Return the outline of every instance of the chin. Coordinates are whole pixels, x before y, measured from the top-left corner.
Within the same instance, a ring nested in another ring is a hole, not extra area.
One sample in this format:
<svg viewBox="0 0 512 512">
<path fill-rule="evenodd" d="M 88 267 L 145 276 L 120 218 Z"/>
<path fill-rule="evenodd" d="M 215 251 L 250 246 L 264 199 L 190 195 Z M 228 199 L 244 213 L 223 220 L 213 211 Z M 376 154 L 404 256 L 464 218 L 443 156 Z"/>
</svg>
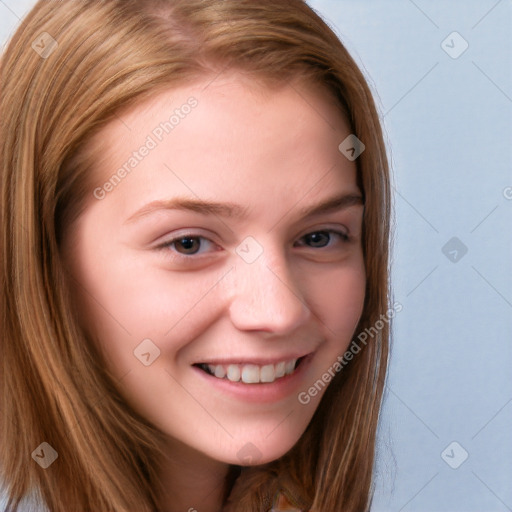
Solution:
<svg viewBox="0 0 512 512">
<path fill-rule="evenodd" d="M 272 434 L 267 438 L 263 436 L 258 439 L 253 436 L 252 441 L 248 441 L 244 443 L 240 443 L 230 455 L 228 463 L 243 466 L 256 466 L 268 463 L 277 460 L 283 456 L 297 444 L 303 432 L 289 436 L 277 435 Z M 270 440 L 273 435 L 274 439 Z"/>
</svg>

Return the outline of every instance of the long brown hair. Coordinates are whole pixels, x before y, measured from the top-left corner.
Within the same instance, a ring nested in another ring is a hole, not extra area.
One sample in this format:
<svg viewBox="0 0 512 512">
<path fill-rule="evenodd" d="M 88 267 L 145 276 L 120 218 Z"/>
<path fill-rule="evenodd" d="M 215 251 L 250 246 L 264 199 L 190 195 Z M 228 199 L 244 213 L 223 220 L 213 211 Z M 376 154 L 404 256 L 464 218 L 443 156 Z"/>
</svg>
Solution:
<svg viewBox="0 0 512 512">
<path fill-rule="evenodd" d="M 123 401 L 100 355 L 84 334 L 70 305 L 69 276 L 65 273 L 59 250 L 63 229 L 71 227 L 91 193 L 88 177 L 95 157 L 86 153 L 87 142 L 120 111 L 164 89 L 230 68 L 241 70 L 271 86 L 299 79 L 332 94 L 354 133 L 366 147 L 357 160 L 358 178 L 365 199 L 363 248 L 367 280 L 364 310 L 355 334 L 374 326 L 389 307 L 388 252 L 390 221 L 390 187 L 386 154 L 377 110 L 364 77 L 334 32 L 304 1 L 297 0 L 40 0 L 21 24 L 3 53 L 0 70 L 0 223 L 1 227 L 0 250 L 0 445 L 1 477 L 9 497 L 8 510 L 16 510 L 24 496 L 33 490 L 52 512 L 83 511 L 150 511 L 158 509 L 159 461 L 166 437 Z M 229 510 L 259 512 L 270 508 L 272 497 L 280 491 L 299 507 L 315 512 L 359 512 L 367 510 L 371 501 L 376 434 L 388 359 L 389 329 L 388 322 L 332 380 L 307 430 L 291 451 L 277 461 L 242 471 L 230 495 Z M 44 441 L 57 450 L 58 460 L 44 471 L 30 456 Z"/>
</svg>

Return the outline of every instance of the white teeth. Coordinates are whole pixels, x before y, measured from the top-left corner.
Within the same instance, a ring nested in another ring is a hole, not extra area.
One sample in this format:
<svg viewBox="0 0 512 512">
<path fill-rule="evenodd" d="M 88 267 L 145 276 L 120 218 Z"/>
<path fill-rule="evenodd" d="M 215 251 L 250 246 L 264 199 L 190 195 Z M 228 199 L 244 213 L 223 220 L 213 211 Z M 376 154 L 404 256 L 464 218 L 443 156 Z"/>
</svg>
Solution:
<svg viewBox="0 0 512 512">
<path fill-rule="evenodd" d="M 276 373 L 274 365 L 270 364 L 262 367 L 261 366 L 260 373 L 260 381 L 263 382 L 270 383 L 274 381 L 276 377 Z"/>
<path fill-rule="evenodd" d="M 212 370 L 212 366 L 214 365 L 209 365 L 210 371 L 218 378 L 224 378 L 226 375 L 226 371 L 222 365 L 218 365 Z"/>
<path fill-rule="evenodd" d="M 285 367 L 285 374 L 287 375 L 292 373 L 294 369 L 297 359 L 294 359 L 294 360 L 286 362 Z"/>
<path fill-rule="evenodd" d="M 246 384 L 271 383 L 278 379 L 290 374 L 294 371 L 297 359 L 287 361 L 283 361 L 276 364 L 269 364 L 261 366 L 253 364 L 240 365 L 234 364 L 226 365 L 220 365 L 206 364 L 204 369 L 208 368 L 209 373 L 217 378 L 221 379 L 225 378 L 233 382 L 238 382 L 242 381 Z"/>
<path fill-rule="evenodd" d="M 257 383 L 260 381 L 260 370 L 258 366 L 249 364 L 243 366 L 242 371 L 241 377 L 243 382 L 248 384 Z"/>
<path fill-rule="evenodd" d="M 284 362 L 279 362 L 275 367 L 275 377 L 278 378 L 283 377 L 285 374 L 285 369 L 286 363 Z"/>
<path fill-rule="evenodd" d="M 240 380 L 240 374 L 241 374 L 239 366 L 232 364 L 228 366 L 227 371 L 227 377 L 230 381 L 235 382 L 241 381 Z"/>
</svg>

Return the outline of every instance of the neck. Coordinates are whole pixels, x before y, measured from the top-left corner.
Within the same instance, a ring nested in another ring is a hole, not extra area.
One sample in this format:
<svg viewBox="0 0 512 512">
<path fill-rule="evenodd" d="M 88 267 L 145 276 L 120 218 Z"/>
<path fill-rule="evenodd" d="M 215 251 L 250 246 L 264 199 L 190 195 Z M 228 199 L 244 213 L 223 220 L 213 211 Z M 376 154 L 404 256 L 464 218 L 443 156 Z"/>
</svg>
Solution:
<svg viewBox="0 0 512 512">
<path fill-rule="evenodd" d="M 162 475 L 163 491 L 161 512 L 217 512 L 221 511 L 226 498 L 238 474 L 237 467 L 213 459 L 173 439 L 169 452 L 173 454 L 164 461 Z"/>
</svg>

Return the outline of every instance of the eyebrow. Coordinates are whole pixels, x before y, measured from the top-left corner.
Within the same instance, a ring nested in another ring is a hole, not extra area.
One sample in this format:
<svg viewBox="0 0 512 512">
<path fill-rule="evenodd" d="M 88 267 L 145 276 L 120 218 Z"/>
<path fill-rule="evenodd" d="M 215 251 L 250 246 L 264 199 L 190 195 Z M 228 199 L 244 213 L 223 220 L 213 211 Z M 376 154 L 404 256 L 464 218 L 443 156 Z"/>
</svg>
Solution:
<svg viewBox="0 0 512 512">
<path fill-rule="evenodd" d="M 229 202 L 221 203 L 204 200 L 199 200 L 183 197 L 180 197 L 169 200 L 159 200 L 151 202 L 141 208 L 127 219 L 124 224 L 131 223 L 156 211 L 163 210 L 181 210 L 190 211 L 204 215 L 214 215 L 229 218 L 234 218 L 245 219 L 248 215 L 248 208 L 241 205 Z M 352 206 L 364 204 L 362 195 L 353 193 L 345 193 L 328 198 L 321 203 L 305 207 L 299 211 L 302 217 L 308 218 L 344 209 Z"/>
</svg>

